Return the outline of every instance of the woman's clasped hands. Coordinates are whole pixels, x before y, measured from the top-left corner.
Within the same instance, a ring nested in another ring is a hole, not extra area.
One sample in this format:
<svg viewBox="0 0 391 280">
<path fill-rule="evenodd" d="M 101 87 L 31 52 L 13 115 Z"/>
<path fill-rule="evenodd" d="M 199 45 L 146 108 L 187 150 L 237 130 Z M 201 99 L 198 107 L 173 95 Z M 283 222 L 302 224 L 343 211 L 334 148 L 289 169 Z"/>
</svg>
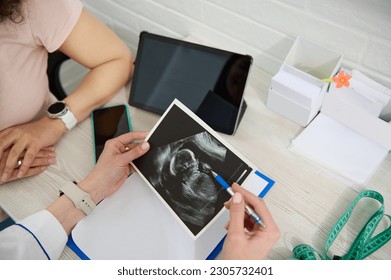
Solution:
<svg viewBox="0 0 391 280">
<path fill-rule="evenodd" d="M 61 127 L 60 121 L 49 120 L 46 116 L 39 120 L 32 122 L 7 128 L 0 132 L 0 184 L 13 180 L 38 174 L 44 171 L 50 165 L 56 163 L 56 155 L 54 145 L 61 137 L 65 131 L 65 127 Z"/>
</svg>

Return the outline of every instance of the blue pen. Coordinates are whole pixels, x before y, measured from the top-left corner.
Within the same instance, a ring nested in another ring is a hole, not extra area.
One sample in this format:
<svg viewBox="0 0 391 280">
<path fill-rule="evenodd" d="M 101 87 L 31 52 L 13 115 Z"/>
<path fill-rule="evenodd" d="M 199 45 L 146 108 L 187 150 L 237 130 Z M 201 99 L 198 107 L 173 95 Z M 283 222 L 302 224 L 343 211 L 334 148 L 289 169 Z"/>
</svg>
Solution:
<svg viewBox="0 0 391 280">
<path fill-rule="evenodd" d="M 221 176 L 212 170 L 211 171 L 211 172 L 216 181 L 232 196 L 234 195 L 233 189 L 231 187 Z M 262 227 L 266 228 L 266 226 L 261 217 L 259 217 L 256 213 L 251 207 L 246 204 L 245 205 L 245 210 L 246 212 L 255 222 L 256 223 L 260 224 Z"/>
</svg>

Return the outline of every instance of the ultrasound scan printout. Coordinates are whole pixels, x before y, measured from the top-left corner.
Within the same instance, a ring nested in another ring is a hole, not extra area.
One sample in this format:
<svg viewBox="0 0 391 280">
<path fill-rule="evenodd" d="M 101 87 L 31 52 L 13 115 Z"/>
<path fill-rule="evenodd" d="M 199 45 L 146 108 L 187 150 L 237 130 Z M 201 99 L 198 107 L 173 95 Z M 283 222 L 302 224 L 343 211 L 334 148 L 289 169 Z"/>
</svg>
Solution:
<svg viewBox="0 0 391 280">
<path fill-rule="evenodd" d="M 241 184 L 253 169 L 222 142 L 221 137 L 206 125 L 181 103 L 175 100 L 152 131 L 147 139 L 151 147 L 147 154 L 133 162 L 135 167 L 161 197 L 161 198 L 195 237 L 205 228 L 222 209 L 226 201 L 230 199 L 229 195 L 216 181 L 211 174 L 211 170 L 218 173 L 230 184 L 234 182 Z"/>
</svg>

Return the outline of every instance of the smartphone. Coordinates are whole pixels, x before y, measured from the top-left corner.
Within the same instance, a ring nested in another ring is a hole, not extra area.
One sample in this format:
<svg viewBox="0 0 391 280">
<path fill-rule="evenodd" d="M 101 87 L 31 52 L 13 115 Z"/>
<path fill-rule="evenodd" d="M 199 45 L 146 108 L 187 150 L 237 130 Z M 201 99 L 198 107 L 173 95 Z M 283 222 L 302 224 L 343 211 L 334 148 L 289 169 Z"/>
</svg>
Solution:
<svg viewBox="0 0 391 280">
<path fill-rule="evenodd" d="M 123 104 L 112 106 L 99 108 L 94 110 L 91 114 L 93 134 L 94 148 L 94 158 L 96 164 L 104 148 L 105 143 L 109 140 L 123 134 L 131 131 L 132 129 L 131 123 L 127 106 Z"/>
</svg>

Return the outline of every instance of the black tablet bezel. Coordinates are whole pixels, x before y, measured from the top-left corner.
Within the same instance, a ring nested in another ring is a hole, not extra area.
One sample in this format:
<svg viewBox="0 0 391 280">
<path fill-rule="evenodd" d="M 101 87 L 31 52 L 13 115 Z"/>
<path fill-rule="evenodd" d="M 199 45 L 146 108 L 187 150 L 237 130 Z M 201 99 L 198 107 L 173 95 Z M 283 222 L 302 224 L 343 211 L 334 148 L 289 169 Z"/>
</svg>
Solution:
<svg viewBox="0 0 391 280">
<path fill-rule="evenodd" d="M 134 93 L 138 85 L 137 83 L 140 73 L 139 73 L 137 65 L 140 65 L 142 58 L 143 54 L 143 50 L 144 40 L 150 39 L 155 40 L 174 45 L 175 46 L 180 46 L 205 52 L 211 54 L 222 54 L 228 57 L 229 56 L 234 56 L 232 55 L 244 57 L 250 61 L 246 79 L 247 80 L 253 62 L 253 58 L 249 55 L 245 55 L 221 49 L 211 47 L 199 44 L 152 33 L 143 30 L 140 34 L 139 42 L 135 61 L 134 63 L 135 67 L 131 84 L 129 99 L 128 101 L 129 105 L 152 112 L 157 114 L 162 115 L 167 108 L 157 108 L 148 104 L 143 103 L 136 101 Z M 245 88 L 242 93 L 240 106 L 238 111 L 236 115 L 235 121 L 231 123 L 230 127 L 217 126 L 211 127 L 215 130 L 226 134 L 233 135 L 237 128 L 247 106 L 244 100 L 244 96 Z"/>
</svg>

